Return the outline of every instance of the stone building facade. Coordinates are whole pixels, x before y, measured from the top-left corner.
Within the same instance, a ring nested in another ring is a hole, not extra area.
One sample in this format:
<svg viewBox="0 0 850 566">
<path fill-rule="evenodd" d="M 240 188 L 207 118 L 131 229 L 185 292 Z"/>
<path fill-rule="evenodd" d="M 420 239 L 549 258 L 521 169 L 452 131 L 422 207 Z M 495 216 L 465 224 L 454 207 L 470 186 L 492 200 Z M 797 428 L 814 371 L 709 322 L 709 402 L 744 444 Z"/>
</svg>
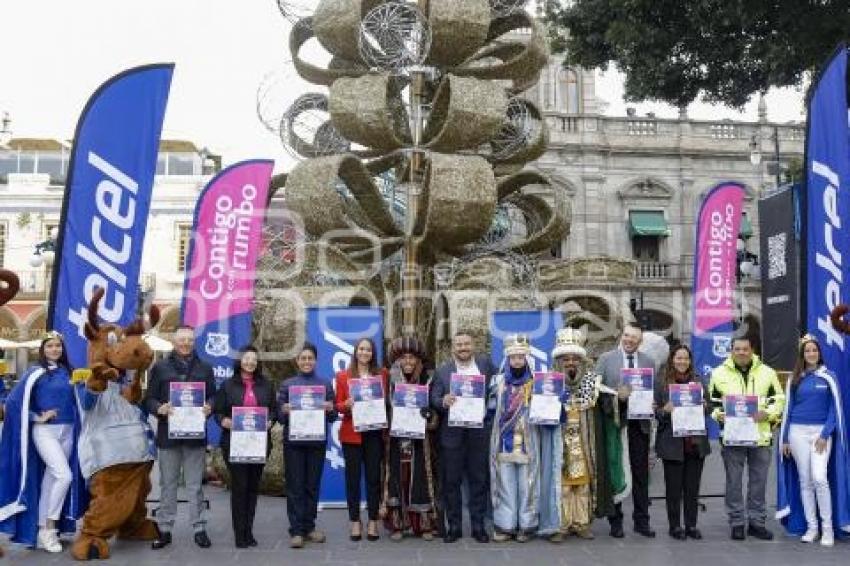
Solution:
<svg viewBox="0 0 850 566">
<path fill-rule="evenodd" d="M 561 59 L 554 57 L 537 87 L 525 94 L 543 109 L 550 133 L 549 151 L 533 165 L 553 179 L 555 190 L 566 192 L 571 210 L 571 230 L 550 262 L 570 265 L 580 260 L 585 269 L 564 271 L 562 286 L 570 291 L 553 302 L 553 306 L 576 311 L 588 304 L 607 305 L 605 316 L 629 315 L 630 303 L 643 324 L 674 339 L 690 341 L 695 222 L 703 195 L 721 181 L 738 181 L 747 188 L 740 246 L 758 255 L 757 198 L 776 187 L 774 148 L 778 137 L 779 163 L 802 158 L 805 125 L 768 123 L 765 102 L 760 102 L 757 122 L 692 120 L 682 108 L 677 119 L 663 119 L 648 115 L 604 116 L 604 103 L 597 98 L 594 71 L 564 68 Z M 758 336 L 760 317 L 760 287 L 757 276 L 743 278 L 737 300 L 742 331 Z M 632 263 L 631 277 L 622 276 L 622 259 Z M 570 304 L 570 294 L 578 299 Z M 588 265 L 587 258 L 598 258 Z M 618 266 L 616 274 L 609 266 Z"/>
</svg>

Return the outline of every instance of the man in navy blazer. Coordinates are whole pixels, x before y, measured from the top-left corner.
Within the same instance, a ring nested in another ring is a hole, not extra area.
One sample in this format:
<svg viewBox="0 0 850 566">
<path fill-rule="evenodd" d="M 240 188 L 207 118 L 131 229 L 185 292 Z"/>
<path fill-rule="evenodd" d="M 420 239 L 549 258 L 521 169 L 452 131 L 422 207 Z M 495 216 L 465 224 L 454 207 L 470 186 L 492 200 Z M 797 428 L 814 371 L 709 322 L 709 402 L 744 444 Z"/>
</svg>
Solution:
<svg viewBox="0 0 850 566">
<path fill-rule="evenodd" d="M 597 361 L 596 372 L 602 375 L 602 383 L 618 392 L 620 419 L 621 426 L 627 426 L 629 464 L 631 469 L 634 531 L 651 539 L 656 534 L 650 525 L 649 508 L 649 453 L 651 424 L 651 420 L 627 420 L 627 402 L 630 391 L 629 386 L 621 382 L 621 368 L 653 368 L 656 375 L 658 370 L 650 357 L 638 350 L 642 337 L 642 328 L 633 324 L 626 324 L 620 339 L 619 347 L 602 354 Z M 623 538 L 623 517 L 621 503 L 615 505 L 615 513 L 609 517 L 611 537 Z"/>
<path fill-rule="evenodd" d="M 461 537 L 462 505 L 461 484 L 465 473 L 468 482 L 469 492 L 468 508 L 473 536 L 478 542 L 485 543 L 489 541 L 484 524 L 489 492 L 489 444 L 492 416 L 489 410 L 485 412 L 484 427 L 478 428 L 449 427 L 448 422 L 449 409 L 456 399 L 450 392 L 451 374 L 481 375 L 485 377 L 485 397 L 496 369 L 488 357 L 474 354 L 472 335 L 465 331 L 458 331 L 452 339 L 452 359 L 437 369 L 433 379 L 430 397 L 432 408 L 440 414 L 439 436 L 441 452 L 440 456 L 443 500 L 448 525 L 444 537 L 444 542 L 455 542 Z"/>
</svg>

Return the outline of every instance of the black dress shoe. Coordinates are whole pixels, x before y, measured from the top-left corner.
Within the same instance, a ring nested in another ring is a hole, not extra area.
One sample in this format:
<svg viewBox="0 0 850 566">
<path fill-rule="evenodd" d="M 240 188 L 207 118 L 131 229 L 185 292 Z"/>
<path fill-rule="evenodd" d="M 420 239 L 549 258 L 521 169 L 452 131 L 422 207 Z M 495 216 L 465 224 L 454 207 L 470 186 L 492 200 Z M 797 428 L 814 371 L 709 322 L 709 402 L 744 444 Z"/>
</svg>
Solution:
<svg viewBox="0 0 850 566">
<path fill-rule="evenodd" d="M 253 534 L 249 534 L 247 538 L 247 543 L 248 541 L 249 546 L 255 547 L 258 546 L 258 541 L 254 538 Z"/>
<path fill-rule="evenodd" d="M 637 533 L 645 537 L 650 538 L 655 538 L 656 534 L 652 528 L 648 526 L 639 526 L 641 527 L 636 526 L 634 530 Z"/>
<path fill-rule="evenodd" d="M 733 526 L 731 530 L 731 539 L 739 541 L 745 540 L 745 531 L 743 526 Z"/>
<path fill-rule="evenodd" d="M 624 530 L 622 525 L 611 525 L 610 530 L 610 536 L 614 538 L 624 538 Z"/>
<path fill-rule="evenodd" d="M 686 527 L 685 532 L 686 536 L 695 540 L 700 540 L 703 538 L 701 532 L 696 528 Z"/>
<path fill-rule="evenodd" d="M 241 540 L 235 542 L 235 547 L 238 548 L 247 548 L 250 546 L 250 542 Z"/>
<path fill-rule="evenodd" d="M 477 542 L 482 543 L 489 543 L 490 539 L 488 535 L 485 530 L 481 529 L 476 529 L 478 530 L 473 531 L 472 536 Z"/>
<path fill-rule="evenodd" d="M 443 538 L 444 543 L 455 543 L 460 538 L 460 534 L 455 531 L 448 531 L 444 537 Z"/>
<path fill-rule="evenodd" d="M 161 549 L 172 543 L 172 537 L 171 533 L 167 531 L 162 531 L 158 538 L 151 543 L 151 548 L 155 550 Z"/>
<path fill-rule="evenodd" d="M 197 545 L 202 548 L 208 548 L 211 546 L 211 542 L 206 532 L 204 531 L 199 531 L 194 534 L 194 540 Z"/>
<path fill-rule="evenodd" d="M 758 539 L 768 541 L 773 539 L 773 533 L 762 526 L 756 526 L 752 524 L 748 526 L 747 535 L 754 537 Z"/>
<path fill-rule="evenodd" d="M 669 534 L 671 538 L 682 541 L 686 540 L 687 536 L 684 529 L 680 527 L 674 527 L 669 530 Z"/>
</svg>

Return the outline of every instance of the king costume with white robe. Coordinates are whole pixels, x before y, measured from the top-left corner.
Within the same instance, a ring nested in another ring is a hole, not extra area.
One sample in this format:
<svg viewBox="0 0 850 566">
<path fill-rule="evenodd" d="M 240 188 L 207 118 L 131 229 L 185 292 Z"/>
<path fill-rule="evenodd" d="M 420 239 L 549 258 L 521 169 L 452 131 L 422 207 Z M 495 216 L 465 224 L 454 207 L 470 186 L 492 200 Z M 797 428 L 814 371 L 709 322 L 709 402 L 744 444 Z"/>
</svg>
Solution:
<svg viewBox="0 0 850 566">
<path fill-rule="evenodd" d="M 32 440 L 32 423 L 30 417 L 30 404 L 35 384 L 48 370 L 40 366 L 34 366 L 25 373 L 6 399 L 4 427 L 0 439 L 0 531 L 11 535 L 11 541 L 35 547 L 38 530 L 39 499 L 45 467 Z M 72 473 L 72 481 L 56 526 L 60 534 L 72 534 L 76 532 L 76 521 L 85 513 L 88 503 L 88 493 L 86 483 L 81 473 L 77 455 L 77 441 L 81 429 L 80 410 L 74 410 L 73 434 L 74 440 L 69 463 Z"/>
<path fill-rule="evenodd" d="M 506 361 L 502 368 L 508 372 L 495 375 L 491 387 L 491 397 L 496 402 L 490 446 L 491 495 L 494 515 L 494 524 L 497 531 L 506 534 L 533 533 L 538 524 L 538 509 L 540 490 L 540 453 L 539 426 L 528 423 L 529 406 L 533 383 L 531 371 L 527 363 L 520 375 L 514 375 Z"/>
<path fill-rule="evenodd" d="M 840 389 L 833 374 L 821 366 L 814 374 L 824 380 L 831 389 L 837 420 L 827 472 L 832 503 L 832 517 L 834 533 L 837 538 L 850 538 L 850 451 L 847 435 L 848 431 L 844 413 Z M 782 457 L 781 443 L 777 443 L 777 448 L 775 456 L 777 463 L 777 507 L 776 518 L 780 520 L 788 533 L 794 535 L 801 535 L 807 531 L 807 522 L 803 509 L 798 471 L 793 457 Z M 786 400 L 779 439 L 785 438 L 785 428 L 789 426 L 788 415 L 793 402 L 794 391 L 789 378 L 786 387 Z"/>
</svg>

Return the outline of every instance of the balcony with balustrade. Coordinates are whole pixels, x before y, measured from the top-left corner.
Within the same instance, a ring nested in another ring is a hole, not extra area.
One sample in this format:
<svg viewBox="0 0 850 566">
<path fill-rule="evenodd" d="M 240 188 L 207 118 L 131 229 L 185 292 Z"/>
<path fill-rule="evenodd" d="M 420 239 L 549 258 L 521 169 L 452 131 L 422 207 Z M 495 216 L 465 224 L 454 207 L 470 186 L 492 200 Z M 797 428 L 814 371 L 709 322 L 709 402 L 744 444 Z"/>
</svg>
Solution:
<svg viewBox="0 0 850 566">
<path fill-rule="evenodd" d="M 600 146 L 629 152 L 639 150 L 669 151 L 687 154 L 710 152 L 714 154 L 751 153 L 753 142 L 767 143 L 775 127 L 778 134 L 782 157 L 802 154 L 804 148 L 805 130 L 803 124 L 776 124 L 764 122 L 712 121 L 685 120 L 650 117 L 625 116 L 581 115 L 545 111 L 545 117 L 550 135 L 550 143 L 552 147 L 580 145 L 584 147 Z M 766 145 L 761 151 L 769 152 Z"/>
</svg>

